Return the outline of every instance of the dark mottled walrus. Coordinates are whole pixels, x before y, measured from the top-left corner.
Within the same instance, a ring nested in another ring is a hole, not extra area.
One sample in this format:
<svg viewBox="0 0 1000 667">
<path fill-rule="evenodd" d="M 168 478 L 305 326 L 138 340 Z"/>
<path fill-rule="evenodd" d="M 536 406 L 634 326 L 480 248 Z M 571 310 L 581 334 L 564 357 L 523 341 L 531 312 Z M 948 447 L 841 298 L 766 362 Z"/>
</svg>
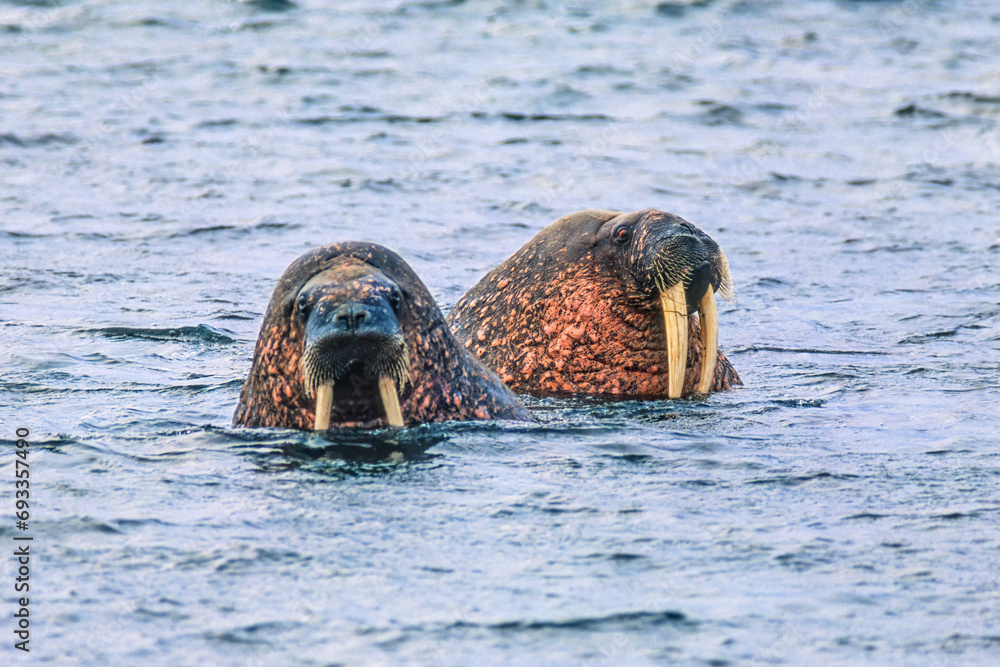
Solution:
<svg viewBox="0 0 1000 667">
<path fill-rule="evenodd" d="M 546 228 L 466 293 L 448 316 L 455 337 L 485 362 L 515 391 L 539 394 L 587 393 L 635 397 L 678 397 L 685 393 L 706 393 L 743 384 L 736 372 L 717 347 L 718 321 L 714 293 L 733 299 L 733 288 L 727 260 L 715 242 L 695 226 L 677 216 L 654 210 L 626 213 L 590 210 L 567 215 Z"/>
<path fill-rule="evenodd" d="M 256 345 L 252 367 L 244 385 L 233 421 L 233 426 L 325 429 L 331 425 L 370 427 L 388 424 L 398 426 L 449 420 L 503 419 L 528 420 L 532 417 L 500 379 L 456 342 L 426 287 L 408 265 L 395 253 L 374 243 L 346 242 L 322 246 L 301 256 L 286 269 L 272 295 Z"/>
</svg>

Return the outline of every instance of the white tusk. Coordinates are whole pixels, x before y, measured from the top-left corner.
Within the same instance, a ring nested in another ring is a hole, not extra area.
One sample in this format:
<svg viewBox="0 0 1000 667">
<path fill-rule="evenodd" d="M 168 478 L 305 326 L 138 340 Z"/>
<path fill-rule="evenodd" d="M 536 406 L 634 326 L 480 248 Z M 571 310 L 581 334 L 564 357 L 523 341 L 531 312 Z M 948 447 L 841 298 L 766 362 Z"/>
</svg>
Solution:
<svg viewBox="0 0 1000 667">
<path fill-rule="evenodd" d="M 686 300 L 683 283 L 679 282 L 672 287 L 665 291 L 661 290 L 660 295 L 663 311 L 668 357 L 668 398 L 679 398 L 682 394 L 685 376 L 688 350 L 688 324 Z"/>
<path fill-rule="evenodd" d="M 325 430 L 329 428 L 330 416 L 333 400 L 333 388 L 332 384 L 324 384 L 316 388 L 316 404 L 315 413 L 314 430 Z"/>
<path fill-rule="evenodd" d="M 387 422 L 389 426 L 400 427 L 404 426 L 402 414 L 395 382 L 390 376 L 382 375 L 379 379 L 379 390 Z"/>
<path fill-rule="evenodd" d="M 699 302 L 699 310 L 701 317 L 702 365 L 700 381 L 698 387 L 698 392 L 702 394 L 708 394 L 714 385 L 714 379 L 718 355 L 718 315 L 713 288 L 710 284 L 707 290 Z"/>
</svg>

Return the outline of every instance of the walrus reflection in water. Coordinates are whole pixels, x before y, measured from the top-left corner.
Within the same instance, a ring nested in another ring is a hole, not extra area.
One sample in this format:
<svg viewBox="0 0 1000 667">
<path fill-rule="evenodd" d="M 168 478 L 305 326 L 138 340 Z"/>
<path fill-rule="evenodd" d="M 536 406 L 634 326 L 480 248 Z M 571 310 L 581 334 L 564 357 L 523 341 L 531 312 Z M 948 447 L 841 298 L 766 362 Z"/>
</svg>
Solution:
<svg viewBox="0 0 1000 667">
<path fill-rule="evenodd" d="M 435 421 L 493 419 L 531 420 L 531 416 L 499 378 L 456 342 L 426 287 L 402 258 L 384 247 L 369 243 L 345 242 L 320 247 L 298 258 L 286 269 L 272 295 L 256 345 L 252 367 L 244 385 L 233 420 L 233 426 L 325 429 L 331 426 L 400 426 Z"/>
<path fill-rule="evenodd" d="M 464 295 L 449 314 L 449 322 L 458 340 L 493 369 L 515 391 L 539 394 L 587 393 L 635 397 L 670 397 L 728 389 L 743 382 L 717 347 L 718 320 L 714 294 L 733 300 L 734 294 L 727 258 L 711 238 L 681 217 L 654 210 L 626 213 L 588 209 L 562 218 L 543 230 Z"/>
</svg>

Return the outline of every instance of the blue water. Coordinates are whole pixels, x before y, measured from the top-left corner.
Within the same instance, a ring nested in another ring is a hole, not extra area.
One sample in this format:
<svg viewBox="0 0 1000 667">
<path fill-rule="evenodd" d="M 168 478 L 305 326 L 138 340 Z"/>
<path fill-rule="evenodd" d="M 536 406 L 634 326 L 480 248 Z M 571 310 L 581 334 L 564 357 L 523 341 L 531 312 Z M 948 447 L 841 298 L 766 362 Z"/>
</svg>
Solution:
<svg viewBox="0 0 1000 667">
<path fill-rule="evenodd" d="M 31 430 L 31 653 L 13 649 L 14 561 L 0 558 L 0 659 L 5 664 L 112 665 L 632 664 L 991 665 L 1000 660 L 1000 88 L 1000 9 L 989 2 L 736 1 L 662 2 L 170 2 L 0 2 L 0 488 L 0 545 L 13 552 L 14 429 Z M 340 239 L 376 240 L 403 254 L 446 310 L 485 273 L 558 216 L 589 207 L 669 210 L 707 230 L 728 254 L 739 301 L 720 304 L 720 341 L 747 386 L 703 401 L 607 402 L 589 398 L 527 400 L 540 423 L 439 425 L 395 433 L 312 434 L 228 429 L 268 297 L 281 271 L 307 248 Z"/>
</svg>

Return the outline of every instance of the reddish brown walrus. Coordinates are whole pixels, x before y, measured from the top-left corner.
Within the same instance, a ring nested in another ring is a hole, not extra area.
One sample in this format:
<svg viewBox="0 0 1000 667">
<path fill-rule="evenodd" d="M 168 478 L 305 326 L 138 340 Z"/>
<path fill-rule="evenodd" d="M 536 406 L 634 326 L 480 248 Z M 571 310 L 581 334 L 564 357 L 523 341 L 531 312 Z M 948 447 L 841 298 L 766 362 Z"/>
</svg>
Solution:
<svg viewBox="0 0 1000 667">
<path fill-rule="evenodd" d="M 449 314 L 449 322 L 458 340 L 498 373 L 502 380 L 515 391 L 539 394 L 587 393 L 635 397 L 670 397 L 728 389 L 743 383 L 727 359 L 716 351 L 718 324 L 714 294 L 733 299 L 733 289 L 727 260 L 715 242 L 695 226 L 674 215 L 650 209 L 632 213 L 590 210 L 565 216 L 542 231 L 465 294 Z M 694 312 L 701 311 L 705 327 Z"/>
<path fill-rule="evenodd" d="M 436 421 L 491 419 L 531 420 L 530 414 L 501 380 L 455 341 L 430 293 L 410 267 L 395 253 L 374 243 L 348 242 L 325 245 L 301 256 L 286 269 L 272 295 L 256 345 L 252 367 L 244 385 L 233 421 L 233 426 L 323 429 L 333 426 L 399 426 Z"/>
</svg>

